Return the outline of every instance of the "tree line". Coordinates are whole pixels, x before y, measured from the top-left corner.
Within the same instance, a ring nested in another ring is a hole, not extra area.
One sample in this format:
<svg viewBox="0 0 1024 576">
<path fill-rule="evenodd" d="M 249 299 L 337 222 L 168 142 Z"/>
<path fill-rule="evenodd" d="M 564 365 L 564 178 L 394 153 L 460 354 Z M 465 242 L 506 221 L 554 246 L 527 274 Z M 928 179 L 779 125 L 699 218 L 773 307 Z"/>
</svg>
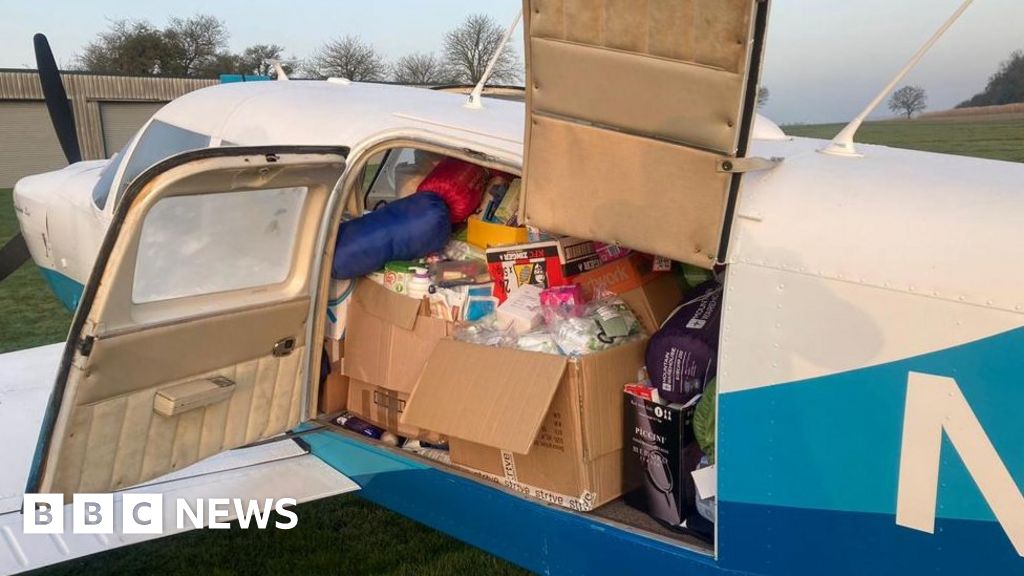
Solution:
<svg viewBox="0 0 1024 576">
<path fill-rule="evenodd" d="M 214 16 L 199 14 L 187 18 L 172 17 L 162 29 L 144 20 L 115 20 L 75 57 L 74 68 L 90 72 L 140 76 L 214 77 L 224 73 L 275 75 L 274 62 L 279 62 L 288 74 L 310 78 L 343 77 L 355 81 L 391 81 L 408 84 L 476 84 L 500 45 L 505 29 L 489 15 L 471 14 L 460 24 L 446 33 L 439 52 L 423 52 L 408 54 L 392 60 L 370 43 L 353 34 L 328 40 L 305 59 L 285 58 L 285 47 L 274 43 L 252 45 L 234 53 L 228 49 L 229 32 L 224 22 Z M 496 62 L 490 81 L 496 84 L 512 84 L 521 81 L 523 70 L 521 61 L 513 46 L 506 46 Z"/>
</svg>

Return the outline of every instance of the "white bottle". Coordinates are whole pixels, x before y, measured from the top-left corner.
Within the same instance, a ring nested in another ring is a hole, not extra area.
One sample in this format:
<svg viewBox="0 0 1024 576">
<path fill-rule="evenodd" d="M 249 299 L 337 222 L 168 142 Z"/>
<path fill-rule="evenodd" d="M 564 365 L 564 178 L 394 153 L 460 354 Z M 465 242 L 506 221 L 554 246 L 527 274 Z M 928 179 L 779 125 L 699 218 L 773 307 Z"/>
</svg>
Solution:
<svg viewBox="0 0 1024 576">
<path fill-rule="evenodd" d="M 412 298 L 420 300 L 429 295 L 429 290 L 431 283 L 427 269 L 420 267 L 414 267 L 410 269 L 414 273 L 407 286 L 407 295 Z"/>
</svg>

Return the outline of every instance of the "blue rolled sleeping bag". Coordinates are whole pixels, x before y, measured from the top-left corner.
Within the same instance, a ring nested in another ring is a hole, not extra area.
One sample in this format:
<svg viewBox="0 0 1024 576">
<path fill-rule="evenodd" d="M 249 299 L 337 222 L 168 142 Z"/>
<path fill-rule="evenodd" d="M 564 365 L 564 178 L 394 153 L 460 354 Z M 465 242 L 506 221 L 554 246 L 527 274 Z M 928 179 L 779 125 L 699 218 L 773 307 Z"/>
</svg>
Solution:
<svg viewBox="0 0 1024 576">
<path fill-rule="evenodd" d="M 395 260 L 413 260 L 441 250 L 447 243 L 451 234 L 451 225 L 448 208 L 444 200 L 436 194 L 425 192 L 411 195 L 390 203 L 379 209 L 352 220 L 342 223 L 339 229 L 331 275 L 338 280 L 352 279 L 372 273 L 383 268 L 386 263 Z"/>
</svg>

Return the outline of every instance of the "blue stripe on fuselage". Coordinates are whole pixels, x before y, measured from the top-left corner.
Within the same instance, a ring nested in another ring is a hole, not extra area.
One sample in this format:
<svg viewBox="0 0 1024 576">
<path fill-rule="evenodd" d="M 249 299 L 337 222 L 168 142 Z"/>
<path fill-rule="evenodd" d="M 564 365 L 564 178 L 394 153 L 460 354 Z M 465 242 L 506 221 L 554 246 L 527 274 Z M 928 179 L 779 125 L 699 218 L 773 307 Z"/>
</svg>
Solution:
<svg viewBox="0 0 1024 576">
<path fill-rule="evenodd" d="M 70 311 L 74 312 L 77 308 L 84 289 L 83 285 L 72 279 L 51 269 L 40 267 L 38 268 L 54 293 L 64 306 Z"/>
</svg>

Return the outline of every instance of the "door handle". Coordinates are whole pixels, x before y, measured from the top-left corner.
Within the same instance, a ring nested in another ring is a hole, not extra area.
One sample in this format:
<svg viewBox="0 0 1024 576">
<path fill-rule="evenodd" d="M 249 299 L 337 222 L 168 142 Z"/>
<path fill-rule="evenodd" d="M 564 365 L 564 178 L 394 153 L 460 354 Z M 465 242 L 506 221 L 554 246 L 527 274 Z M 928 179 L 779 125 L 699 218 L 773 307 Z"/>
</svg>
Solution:
<svg viewBox="0 0 1024 576">
<path fill-rule="evenodd" d="M 294 350 L 296 345 L 296 341 L 294 337 L 290 337 L 278 341 L 273 345 L 272 354 L 275 357 L 284 357 L 290 355 Z"/>
</svg>

